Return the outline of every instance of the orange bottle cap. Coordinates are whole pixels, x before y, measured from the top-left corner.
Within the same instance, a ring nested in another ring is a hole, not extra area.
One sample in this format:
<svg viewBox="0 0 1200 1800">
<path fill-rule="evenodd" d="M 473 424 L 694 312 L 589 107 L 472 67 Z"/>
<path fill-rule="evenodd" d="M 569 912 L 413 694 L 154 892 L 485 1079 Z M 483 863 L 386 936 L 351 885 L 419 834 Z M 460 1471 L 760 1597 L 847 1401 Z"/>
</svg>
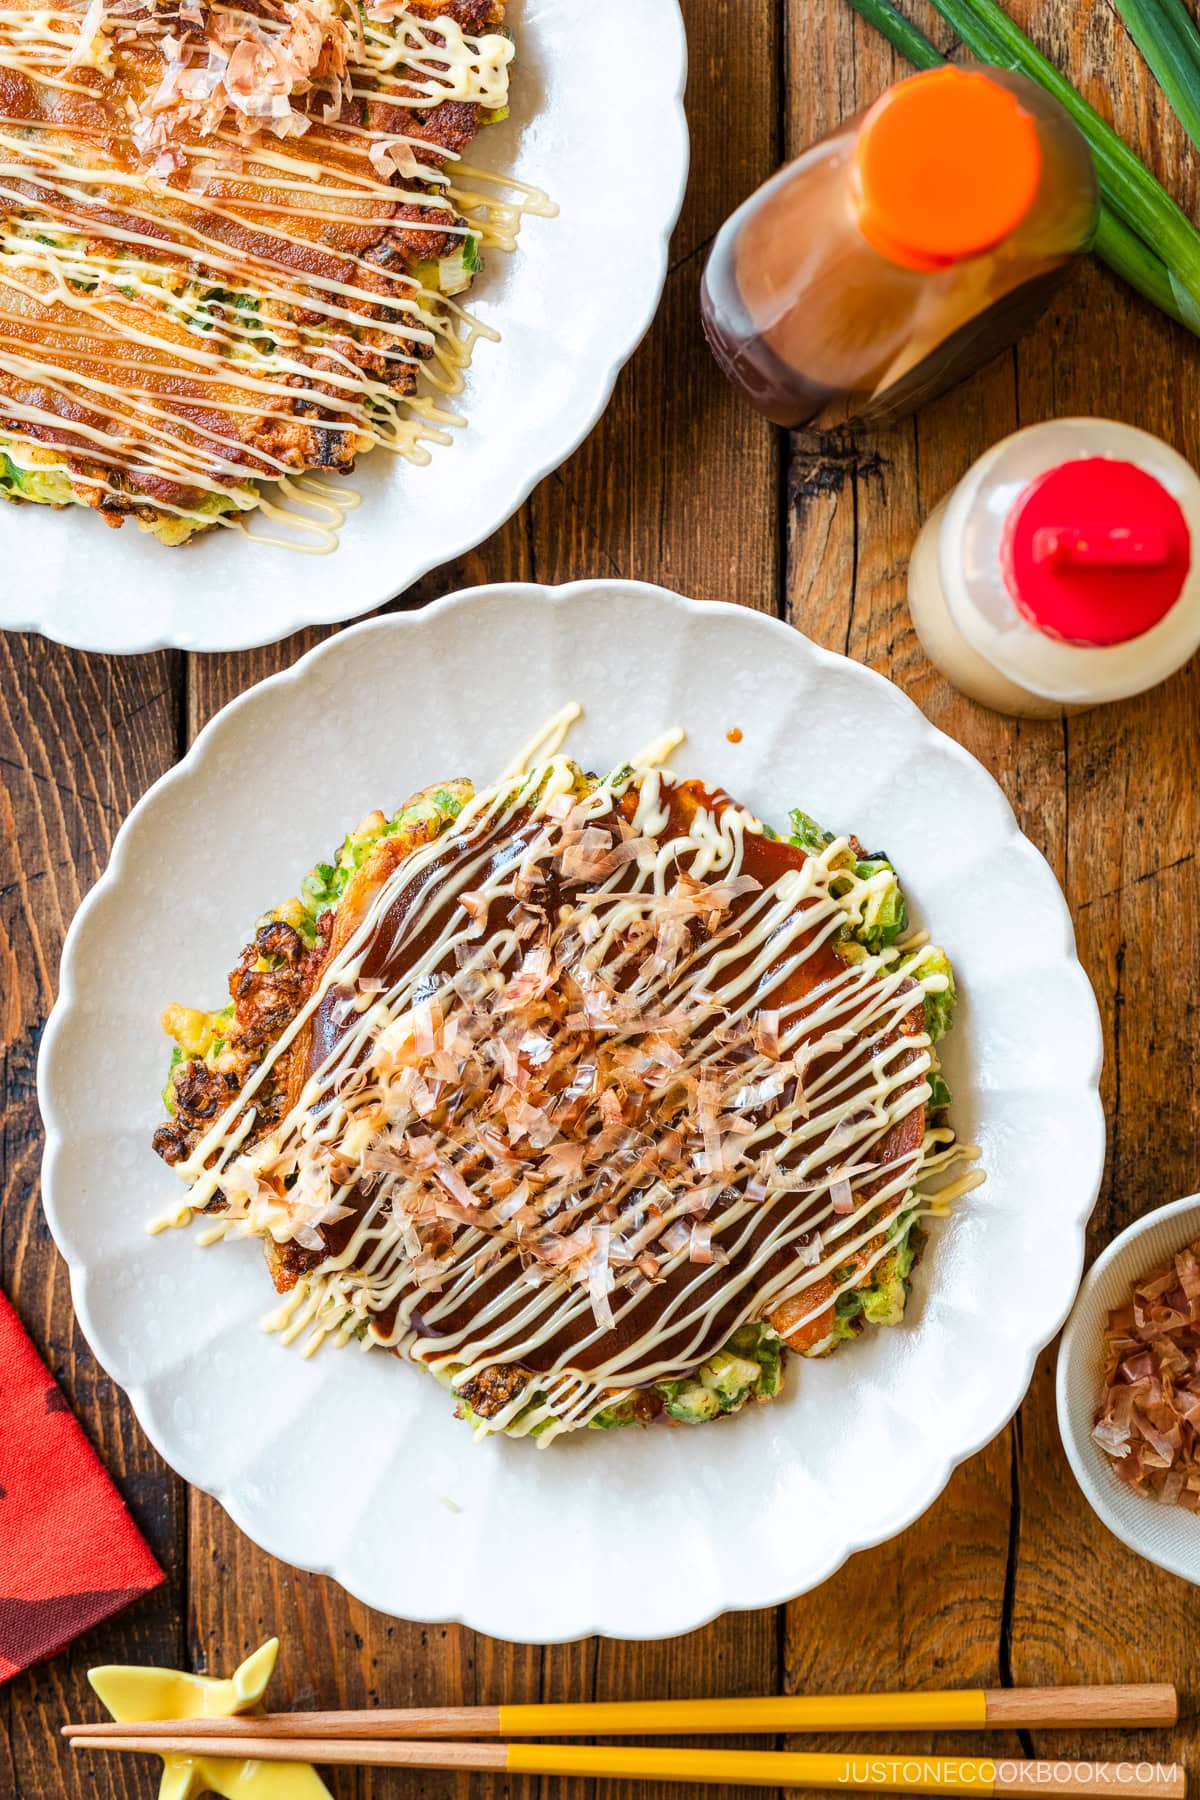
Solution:
<svg viewBox="0 0 1200 1800">
<path fill-rule="evenodd" d="M 1036 123 L 1011 90 L 983 73 L 948 66 L 912 76 L 889 89 L 868 112 L 857 135 L 851 179 L 860 230 L 873 247 L 891 261 L 928 272 L 988 250 L 1014 230 L 1030 210 L 1041 178 L 1042 154 Z"/>
</svg>

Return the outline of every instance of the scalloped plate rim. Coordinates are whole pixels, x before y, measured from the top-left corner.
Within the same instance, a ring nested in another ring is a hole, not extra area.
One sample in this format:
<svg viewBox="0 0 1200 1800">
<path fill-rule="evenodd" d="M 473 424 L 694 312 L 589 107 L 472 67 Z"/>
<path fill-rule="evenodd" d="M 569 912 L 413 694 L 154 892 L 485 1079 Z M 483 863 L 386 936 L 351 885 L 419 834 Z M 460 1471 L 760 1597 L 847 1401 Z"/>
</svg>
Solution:
<svg viewBox="0 0 1200 1800">
<path fill-rule="evenodd" d="M 670 241 L 682 209 L 690 170 L 690 134 L 684 103 L 688 72 L 688 39 L 680 0 L 661 0 L 672 11 L 677 29 L 677 62 L 662 125 L 669 138 L 659 160 L 676 174 L 673 188 L 668 189 L 660 230 L 640 266 L 650 273 L 644 308 L 630 320 L 625 340 L 606 365 L 595 371 L 586 405 L 564 412 L 562 437 L 529 473 L 519 475 L 479 530 L 472 524 L 460 539 L 447 542 L 406 571 L 382 593 L 375 593 L 348 608 L 338 602 L 295 614 L 280 626 L 248 627 L 214 642 L 202 629 L 150 632 L 133 642 L 114 644 L 83 622 L 75 629 L 58 619 L 49 620 L 35 611 L 0 617 L 0 630 L 34 633 L 70 649 L 96 654 L 138 655 L 173 649 L 189 653 L 233 653 L 276 643 L 298 631 L 356 619 L 402 594 L 435 569 L 470 553 L 511 519 L 539 484 L 570 459 L 594 429 L 606 411 L 621 372 L 647 334 L 659 310 L 669 271 Z M 198 606 L 194 618 L 203 617 Z"/>
<path fill-rule="evenodd" d="M 42 1166 L 43 1209 L 53 1237 L 68 1264 L 73 1302 L 80 1325 L 101 1366 L 108 1368 L 96 1345 L 82 1288 L 85 1270 L 73 1265 L 61 1239 L 54 1195 L 55 1166 L 64 1138 L 51 1090 L 51 1070 L 59 1034 L 76 999 L 74 965 L 95 904 L 119 880 L 130 842 L 179 784 L 194 776 L 244 708 L 257 704 L 269 690 L 306 681 L 315 667 L 355 638 L 426 629 L 452 611 L 477 605 L 501 594 L 537 600 L 563 611 L 579 593 L 630 591 L 654 597 L 695 617 L 728 616 L 745 629 L 773 639 L 782 633 L 818 666 L 854 670 L 854 679 L 886 693 L 889 701 L 916 721 L 921 735 L 934 740 L 1000 800 L 1005 839 L 1039 869 L 1039 878 L 1056 898 L 1064 961 L 1071 969 L 1090 1013 L 1092 1052 L 1076 1103 L 1087 1102 L 1095 1139 L 1080 1203 L 1058 1223 L 1075 1237 L 1075 1256 L 1061 1267 L 1065 1276 L 1057 1306 L 1014 1362 L 1002 1401 L 966 1441 L 932 1467 L 903 1520 L 887 1519 L 878 1531 L 843 1542 L 816 1574 L 805 1574 L 798 1589 L 776 1558 L 761 1591 L 748 1598 L 729 1595 L 693 1614 L 685 1611 L 642 1632 L 627 1618 L 599 1617 L 542 1636 L 513 1631 L 510 1622 L 490 1616 L 486 1603 L 449 1614 L 407 1611 L 402 1616 L 426 1623 L 453 1623 L 510 1641 L 552 1644 L 596 1635 L 636 1640 L 678 1635 L 699 1628 L 725 1612 L 753 1610 L 785 1602 L 825 1582 L 852 1555 L 892 1538 L 920 1518 L 941 1492 L 956 1468 L 993 1440 L 1015 1414 L 1029 1386 L 1037 1357 L 1069 1317 L 1083 1271 L 1085 1230 L 1099 1191 L 1105 1156 L 1104 1114 L 1098 1090 L 1103 1048 L 1099 1010 L 1089 982 L 1077 959 L 1072 918 L 1055 876 L 1039 850 L 1025 837 L 998 782 L 968 750 L 933 725 L 910 698 L 879 672 L 818 645 L 776 618 L 731 602 L 690 598 L 655 583 L 588 577 L 557 586 L 526 582 L 500 582 L 459 590 L 415 611 L 361 621 L 317 645 L 291 665 L 239 694 L 207 722 L 185 756 L 152 784 L 119 828 L 106 869 L 80 905 L 64 941 L 58 998 L 47 1022 L 37 1064 L 37 1092 L 47 1135 Z M 248 1522 L 247 1512 L 227 1485 L 206 1483 L 178 1466 L 187 1459 L 168 1449 L 144 1385 L 124 1388 L 142 1429 L 164 1460 L 194 1486 L 217 1500 L 241 1530 L 266 1552 L 305 1572 L 328 1576 L 367 1606 L 379 1603 L 340 1574 L 336 1561 L 297 1555 L 280 1534 Z"/>
<path fill-rule="evenodd" d="M 1134 1554 L 1195 1587 L 1200 1587 L 1200 1531 L 1197 1535 L 1196 1553 L 1190 1563 L 1157 1546 L 1121 1516 L 1105 1483 L 1087 1462 L 1085 1443 L 1072 1426 L 1070 1415 L 1074 1384 L 1083 1378 L 1077 1338 L 1084 1313 L 1114 1267 L 1139 1260 L 1133 1253 L 1141 1239 L 1160 1227 L 1190 1218 L 1193 1233 L 1200 1227 L 1200 1192 L 1194 1192 L 1141 1213 L 1100 1250 L 1081 1282 L 1067 1318 L 1058 1350 L 1055 1374 L 1055 1408 L 1060 1439 L 1077 1486 L 1098 1521 Z M 1149 1507 L 1159 1504 L 1149 1500 L 1143 1503 Z"/>
</svg>

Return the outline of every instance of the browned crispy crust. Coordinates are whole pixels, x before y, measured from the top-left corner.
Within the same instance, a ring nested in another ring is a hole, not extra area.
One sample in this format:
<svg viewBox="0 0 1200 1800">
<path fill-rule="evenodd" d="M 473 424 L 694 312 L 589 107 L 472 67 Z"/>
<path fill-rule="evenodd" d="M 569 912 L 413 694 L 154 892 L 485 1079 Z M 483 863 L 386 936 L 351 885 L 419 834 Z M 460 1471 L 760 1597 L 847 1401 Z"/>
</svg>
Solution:
<svg viewBox="0 0 1200 1800">
<path fill-rule="evenodd" d="M 505 7 L 502 0 L 407 0 L 410 10 L 427 18 L 450 17 L 468 34 L 477 34 L 486 29 L 493 28 L 503 23 Z"/>
<path fill-rule="evenodd" d="M 293 926 L 276 919 L 261 926 L 242 952 L 227 985 L 235 1008 L 219 1069 L 203 1061 L 189 1061 L 177 1070 L 173 1086 L 175 1113 L 155 1130 L 152 1148 L 170 1165 L 187 1158 L 293 1021 L 314 990 L 329 956 L 344 943 L 379 889 L 409 852 L 436 836 L 441 826 L 432 820 L 416 820 L 381 841 L 349 881 L 337 907 L 325 911 L 317 922 L 318 943 L 308 947 Z M 251 1147 L 292 1108 L 303 1085 L 312 1038 L 311 1025 L 305 1025 L 278 1059 L 253 1098 L 257 1116 L 244 1144 Z M 301 1275 L 321 1260 L 320 1255 L 292 1242 L 281 1244 L 266 1240 L 265 1253 L 274 1284 L 280 1293 L 292 1288 Z M 435 789 L 425 789 L 410 797 L 400 810 L 406 811 Z M 220 1210 L 224 1203 L 218 1195 L 206 1210 Z"/>
<path fill-rule="evenodd" d="M 393 304 L 411 291 L 397 280 L 425 258 L 449 254 L 457 240 L 413 228 L 421 209 L 398 203 L 391 222 L 309 220 L 307 238 L 281 249 L 266 220 L 258 231 L 218 212 L 205 216 L 205 230 L 230 255 L 288 262 L 296 276 L 320 283 L 353 283 L 378 295 L 377 302 L 347 296 L 342 304 L 386 332 Z M 219 478 L 231 487 L 253 476 L 272 476 L 279 461 L 296 474 L 310 468 L 345 473 L 355 466 L 356 433 L 347 417 L 302 395 L 308 378 L 293 375 L 282 383 L 299 390 L 291 403 L 276 395 L 271 410 L 291 413 L 289 418 L 221 409 L 219 388 L 188 372 L 182 363 L 178 371 L 142 377 L 158 406 L 179 417 L 197 436 L 218 438 L 238 471 Z M 130 515 L 152 524 L 159 508 L 192 511 L 206 499 L 202 489 L 142 470 L 134 481 L 95 459 L 88 434 L 106 429 L 104 410 L 29 373 L 0 370 L 0 431 L 18 418 L 22 434 L 56 449 L 78 498 L 116 528 Z M 0 112 L 18 132 L 38 124 L 95 142 L 99 150 L 127 162 L 129 147 L 120 85 L 90 69 L 77 70 L 74 88 L 66 93 L 36 82 L 16 68 L 0 69 Z M 72 368 L 85 378 L 104 376 L 111 342 L 100 326 L 80 332 L 80 318 L 70 306 L 32 291 L 9 300 L 45 364 Z M 121 189 L 101 187 L 71 205 L 72 226 L 138 235 L 146 260 L 156 261 L 155 239 L 163 240 L 163 263 L 174 266 L 167 248 L 177 230 L 195 225 L 184 177 L 174 178 L 160 200 L 161 219 L 134 216 L 122 210 Z M 370 104 L 365 123 L 379 134 L 402 131 L 429 144 L 428 153 L 415 153 L 433 169 L 442 167 L 442 152 L 462 153 L 479 131 L 478 105 L 445 101 L 427 110 Z M 383 355 L 376 344 L 347 334 L 336 337 L 336 354 L 406 397 L 415 391 L 418 373 L 412 362 Z M 414 0 L 414 10 L 428 17 L 451 16 L 468 32 L 497 26 L 505 16 L 502 0 Z M 335 134 L 316 124 L 305 138 L 306 153 L 326 163 L 335 178 L 344 153 Z M 9 213 L 42 203 L 38 183 L 17 178 L 10 183 Z M 411 343 L 407 358 L 428 358 L 429 346 Z M 294 327 L 314 319 L 295 308 Z M 451 223 L 453 215 L 435 212 L 433 223 Z M 396 175 L 392 182 L 412 189 L 412 180 Z M 377 266 L 377 276 L 362 268 L 362 260 Z"/>
<path fill-rule="evenodd" d="M 174 1115 L 158 1127 L 152 1140 L 155 1151 L 171 1165 L 190 1155 L 216 1119 L 233 1100 L 273 1044 L 283 1035 L 314 989 L 327 955 L 334 914 L 329 911 L 318 921 L 318 944 L 308 947 L 293 927 L 279 920 L 262 925 L 244 950 L 228 981 L 235 1010 L 220 1071 L 199 1060 L 187 1063 L 177 1072 L 173 1087 Z M 287 1113 L 297 1059 L 294 1046 L 283 1052 L 254 1096 L 255 1119 L 245 1143 L 250 1147 Z M 320 1257 L 292 1242 L 279 1245 L 268 1239 L 265 1251 L 277 1291 L 287 1291 Z M 205 1210 L 220 1211 L 225 1203 L 218 1194 Z M 265 969 L 257 967 L 263 960 L 273 965 Z"/>
<path fill-rule="evenodd" d="M 496 1364 L 483 1369 L 478 1375 L 460 1385 L 456 1390 L 457 1396 L 482 1418 L 490 1418 L 502 1411 L 527 1386 L 531 1372 L 515 1364 Z"/>
<path fill-rule="evenodd" d="M 220 1069 L 198 1060 L 183 1064 L 174 1080 L 175 1115 L 156 1129 L 152 1147 L 171 1165 L 189 1156 L 223 1110 L 227 1107 L 262 1060 L 266 1051 L 284 1032 L 311 993 L 325 959 L 332 913 L 319 920 L 319 943 L 307 948 L 295 928 L 278 920 L 263 925 L 243 951 L 228 981 L 234 1012 Z M 257 1116 L 247 1143 L 256 1142 L 285 1111 L 294 1057 L 291 1049 L 282 1056 L 255 1097 Z M 256 966 L 264 960 L 273 965 L 265 970 Z"/>
</svg>

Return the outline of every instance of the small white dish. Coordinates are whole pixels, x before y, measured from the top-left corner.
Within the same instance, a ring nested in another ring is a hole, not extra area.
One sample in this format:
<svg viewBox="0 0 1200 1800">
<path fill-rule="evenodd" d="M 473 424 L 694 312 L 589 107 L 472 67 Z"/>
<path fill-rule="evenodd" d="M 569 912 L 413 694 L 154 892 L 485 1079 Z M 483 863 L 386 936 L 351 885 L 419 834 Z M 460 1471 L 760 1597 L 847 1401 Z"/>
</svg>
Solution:
<svg viewBox="0 0 1200 1800">
<path fill-rule="evenodd" d="M 362 458 L 346 485 L 362 497 L 330 555 L 305 555 L 253 543 L 238 530 L 213 530 L 181 549 L 167 549 L 129 523 L 112 531 L 88 510 L 0 503 L 0 566 L 15 578 L 0 582 L 0 629 L 36 631 L 76 649 L 113 653 L 238 650 L 279 640 L 305 626 L 331 624 L 367 613 L 489 537 L 590 432 L 607 406 L 616 378 L 655 316 L 666 275 L 669 240 L 682 203 L 688 164 L 688 134 L 683 102 L 688 46 L 678 0 L 609 0 L 590 8 L 574 0 L 510 0 L 508 16 L 517 40 L 510 118 L 480 134 L 469 160 L 547 191 L 560 210 L 554 219 L 526 218 L 515 253 L 489 252 L 487 269 L 468 297 L 469 310 L 502 338 L 478 344 L 458 408 L 469 422 L 421 468 L 380 449 Z"/>
<path fill-rule="evenodd" d="M 1092 1439 L 1092 1428 L 1102 1389 L 1104 1358 L 1104 1332 L 1109 1311 L 1128 1303 L 1133 1283 L 1168 1263 L 1181 1249 L 1200 1236 L 1200 1193 L 1155 1209 L 1126 1228 L 1100 1254 L 1084 1280 L 1062 1338 L 1057 1365 L 1056 1394 L 1059 1427 L 1066 1454 L 1084 1496 L 1106 1527 L 1135 1553 L 1194 1584 L 1200 1585 L 1200 1516 L 1137 1494 L 1117 1477 L 1111 1460 Z"/>
<path fill-rule="evenodd" d="M 902 1531 L 932 1502 L 956 1465 L 992 1439 L 1022 1401 L 1035 1360 L 1071 1307 L 1104 1158 L 1100 1022 L 1059 886 L 989 774 L 885 679 L 761 613 L 630 582 L 589 580 L 554 589 L 517 584 L 480 588 L 342 632 L 227 706 L 133 811 L 67 938 L 59 994 L 38 1067 L 47 1137 L 42 1193 L 84 1333 L 161 1453 L 187 1480 L 217 1495 L 240 1527 L 275 1556 L 335 1578 L 375 1609 L 409 1618 L 459 1621 L 503 1639 L 549 1643 L 594 1634 L 653 1639 L 693 1629 L 723 1610 L 771 1605 L 817 1585 L 850 1554 Z M 327 1348 L 308 1362 L 258 1328 L 274 1299 L 257 1243 L 201 1249 L 191 1231 L 148 1237 L 144 1226 L 183 1191 L 150 1148 L 167 1056 L 157 1017 L 166 1001 L 217 1002 L 247 931 L 367 811 L 453 772 L 488 782 L 547 717 L 572 698 L 586 709 L 567 746 L 589 768 L 611 767 L 674 724 L 689 733 L 672 766 L 721 786 L 780 826 L 795 805 L 894 854 L 917 920 L 948 947 L 962 1001 L 944 1055 L 957 1131 L 980 1147 L 988 1181 L 932 1227 L 903 1326 L 873 1333 L 821 1362 L 793 1361 L 781 1399 L 711 1428 L 576 1434 L 542 1453 L 529 1441 L 475 1441 L 436 1382 L 387 1356 Z M 289 772 L 264 811 L 264 770 Z"/>
</svg>

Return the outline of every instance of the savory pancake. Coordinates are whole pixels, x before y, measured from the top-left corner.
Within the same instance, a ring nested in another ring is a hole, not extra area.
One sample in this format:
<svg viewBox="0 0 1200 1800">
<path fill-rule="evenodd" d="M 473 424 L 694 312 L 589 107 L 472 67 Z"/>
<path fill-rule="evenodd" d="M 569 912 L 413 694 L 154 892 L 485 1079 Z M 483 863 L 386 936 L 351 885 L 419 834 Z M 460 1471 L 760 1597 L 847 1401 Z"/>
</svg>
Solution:
<svg viewBox="0 0 1200 1800">
<path fill-rule="evenodd" d="M 168 544 L 261 507 L 269 518 L 318 519 L 337 514 L 336 498 L 307 471 L 345 472 L 376 443 L 419 461 L 455 416 L 435 402 L 457 391 L 470 340 L 456 304 L 482 266 L 481 243 L 507 241 L 502 208 L 458 195 L 459 160 L 482 125 L 506 114 L 512 40 L 502 31 L 503 0 L 252 0 L 61 0 L 51 8 L 0 0 L 0 491 L 10 498 L 93 507 L 113 526 L 128 516 Z"/>
<path fill-rule="evenodd" d="M 557 755 L 478 794 L 463 782 L 424 791 L 390 821 L 374 814 L 258 933 L 231 977 L 232 1005 L 224 1016 L 170 1009 L 165 1022 L 180 1046 L 156 1147 L 191 1185 L 188 1207 L 214 1213 L 210 1236 L 259 1235 L 285 1303 L 277 1324 L 290 1336 L 361 1338 L 427 1367 L 451 1387 L 475 1427 L 550 1438 L 565 1430 L 666 1418 L 697 1424 L 779 1392 L 783 1349 L 822 1355 L 867 1325 L 899 1322 L 928 1197 L 921 1182 L 946 1164 L 952 1133 L 927 1119 L 949 1101 L 932 1046 L 949 1025 L 955 986 L 945 954 L 906 934 L 907 912 L 892 864 L 794 814 L 791 840 L 781 841 L 726 794 L 645 765 L 598 780 Z"/>
</svg>

